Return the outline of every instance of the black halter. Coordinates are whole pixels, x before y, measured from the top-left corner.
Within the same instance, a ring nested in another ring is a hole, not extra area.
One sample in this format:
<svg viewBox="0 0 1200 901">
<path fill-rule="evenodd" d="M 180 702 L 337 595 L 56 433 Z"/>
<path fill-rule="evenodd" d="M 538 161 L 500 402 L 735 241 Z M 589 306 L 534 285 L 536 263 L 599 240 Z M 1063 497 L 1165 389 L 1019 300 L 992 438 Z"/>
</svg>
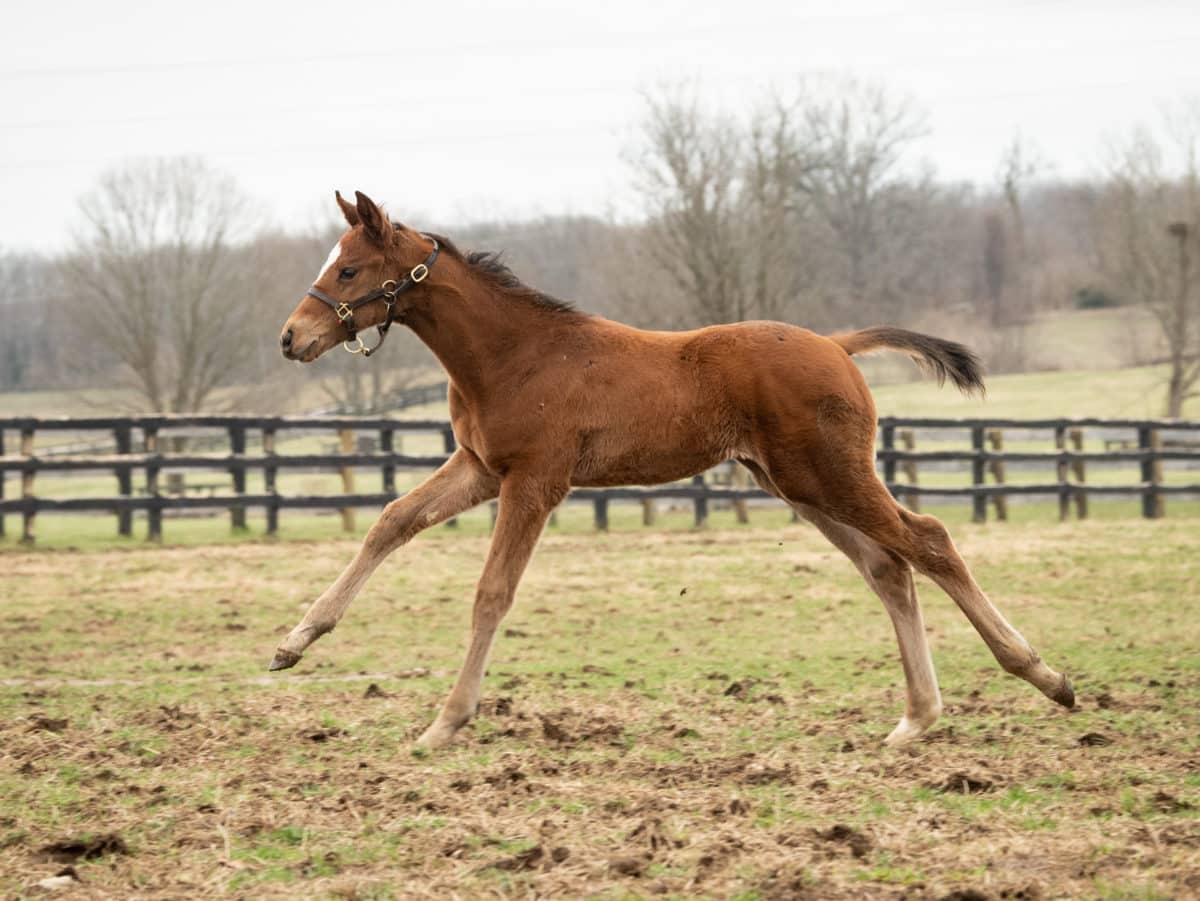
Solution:
<svg viewBox="0 0 1200 901">
<path fill-rule="evenodd" d="M 408 275 L 400 282 L 390 279 L 386 281 L 378 288 L 349 302 L 335 300 L 313 286 L 307 294 L 325 303 L 332 308 L 340 324 L 346 329 L 348 336 L 343 345 L 348 352 L 361 354 L 365 357 L 372 355 L 384 342 L 391 324 L 395 321 L 395 311 L 396 297 L 414 287 L 426 279 L 440 252 L 437 240 L 427 235 L 420 235 L 433 244 L 433 249 L 427 258 L 412 269 Z M 353 314 L 356 309 L 368 303 L 383 299 L 387 308 L 384 321 L 377 326 L 379 340 L 375 346 L 367 348 L 358 336 Z"/>
</svg>

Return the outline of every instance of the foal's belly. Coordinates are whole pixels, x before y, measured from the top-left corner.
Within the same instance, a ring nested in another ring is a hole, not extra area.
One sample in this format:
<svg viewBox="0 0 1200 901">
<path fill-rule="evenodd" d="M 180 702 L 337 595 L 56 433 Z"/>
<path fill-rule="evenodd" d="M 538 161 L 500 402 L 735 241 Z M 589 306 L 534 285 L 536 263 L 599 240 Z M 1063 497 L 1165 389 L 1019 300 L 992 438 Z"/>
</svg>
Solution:
<svg viewBox="0 0 1200 901">
<path fill-rule="evenodd" d="M 736 448 L 709 441 L 676 442 L 660 440 L 650 440 L 639 446 L 626 446 L 624 441 L 606 441 L 601 437 L 586 442 L 571 479 L 572 485 L 580 487 L 606 487 L 628 485 L 654 485 L 688 478 L 701 473 L 735 455 Z"/>
</svg>

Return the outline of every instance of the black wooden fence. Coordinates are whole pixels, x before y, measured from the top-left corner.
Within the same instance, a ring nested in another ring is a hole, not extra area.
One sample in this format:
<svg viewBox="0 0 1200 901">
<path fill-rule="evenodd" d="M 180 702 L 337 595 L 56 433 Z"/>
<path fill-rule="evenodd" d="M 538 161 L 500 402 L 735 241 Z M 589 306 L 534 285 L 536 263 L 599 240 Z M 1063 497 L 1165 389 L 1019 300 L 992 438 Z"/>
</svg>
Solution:
<svg viewBox="0 0 1200 901">
<path fill-rule="evenodd" d="M 0 536 L 4 535 L 4 513 L 22 516 L 21 539 L 32 542 L 36 517 L 44 512 L 101 511 L 116 514 L 119 535 L 131 535 L 134 513 L 145 513 L 150 540 L 161 539 L 164 510 L 225 509 L 234 529 L 245 529 L 247 508 L 265 509 L 267 534 L 276 533 L 281 509 L 340 509 L 350 526 L 354 507 L 380 507 L 396 497 L 396 469 L 430 470 L 441 464 L 456 445 L 447 421 L 410 421 L 376 417 L 258 417 L 194 415 L 105 418 L 0 418 Z M 1171 420 L 1054 419 L 1050 420 L 881 418 L 878 459 L 886 485 L 899 499 L 914 506 L 923 497 L 969 498 L 977 521 L 987 519 L 989 499 L 1000 511 L 1010 495 L 1056 496 L 1064 516 L 1072 500 L 1084 516 L 1088 496 L 1140 496 L 1144 517 L 1162 516 L 1167 495 L 1200 495 L 1200 472 L 1193 484 L 1164 483 L 1163 462 L 1181 461 L 1200 470 L 1200 422 Z M 768 496 L 756 488 L 714 485 L 715 479 L 699 475 L 690 481 L 651 488 L 577 489 L 570 499 L 592 502 L 597 529 L 607 527 L 609 502 L 619 500 L 655 501 L 664 499 L 690 502 L 698 526 L 706 520 L 710 502 L 759 500 Z M 38 473 L 108 471 L 115 475 L 117 494 L 103 497 L 43 497 L 35 492 Z M 342 472 L 344 490 L 338 494 L 286 495 L 277 491 L 277 475 L 281 469 Z M 48 432 L 111 435 L 110 453 L 38 453 L 36 435 Z M 184 484 L 165 491 L 162 474 L 186 471 L 227 471 L 230 480 L 208 495 L 188 494 Z M 938 487 L 915 483 L 918 464 L 965 463 L 970 465 L 971 485 Z M 276 453 L 277 438 L 316 432 L 335 433 L 341 439 L 338 453 Z M 1087 463 L 1138 465 L 1138 481 L 1126 484 L 1097 484 L 1083 480 Z M 1043 434 L 1054 439 L 1054 450 L 1005 452 L 996 438 L 1007 430 Z M 439 434 L 442 454 L 410 455 L 395 452 L 397 434 Z M 1053 481 L 1014 485 L 1003 480 L 1007 464 L 1040 464 L 1053 469 Z M 970 448 L 918 452 L 912 436 L 915 431 L 970 439 Z M 226 435 L 227 451 L 204 453 L 178 448 L 199 430 Z M 354 491 L 353 470 L 376 467 L 380 474 L 379 491 Z M 1082 451 L 1084 429 L 1110 436 L 1103 451 Z M 19 473 L 20 496 L 5 497 L 5 476 Z M 263 491 L 247 492 L 247 472 L 263 474 Z M 16 454 L 7 453 L 5 440 L 16 439 Z M 908 475 L 908 482 L 897 481 L 898 469 Z M 897 436 L 904 436 L 904 449 L 897 449 Z"/>
</svg>

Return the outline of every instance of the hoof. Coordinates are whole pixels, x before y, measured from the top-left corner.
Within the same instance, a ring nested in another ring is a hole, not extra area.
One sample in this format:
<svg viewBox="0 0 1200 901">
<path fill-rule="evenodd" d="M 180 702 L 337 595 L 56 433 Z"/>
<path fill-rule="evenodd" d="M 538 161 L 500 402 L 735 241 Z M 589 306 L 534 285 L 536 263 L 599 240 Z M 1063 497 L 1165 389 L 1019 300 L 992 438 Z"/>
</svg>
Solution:
<svg viewBox="0 0 1200 901">
<path fill-rule="evenodd" d="M 301 659 L 301 655 L 293 652 L 278 648 L 268 668 L 269 671 L 274 671 L 283 670 L 292 667 Z"/>
<path fill-rule="evenodd" d="M 435 721 L 416 741 L 416 746 L 421 749 L 430 750 L 441 748 L 446 746 L 451 742 L 458 730 L 446 724 Z"/>
<path fill-rule="evenodd" d="M 884 741 L 885 745 L 892 747 L 898 747 L 914 741 L 924 734 L 937 718 L 936 715 L 923 722 L 904 717 Z"/>
<path fill-rule="evenodd" d="M 1074 708 L 1075 704 L 1075 693 L 1072 685 L 1069 679 L 1063 675 L 1057 688 L 1049 696 L 1052 700 L 1068 709 Z"/>
</svg>

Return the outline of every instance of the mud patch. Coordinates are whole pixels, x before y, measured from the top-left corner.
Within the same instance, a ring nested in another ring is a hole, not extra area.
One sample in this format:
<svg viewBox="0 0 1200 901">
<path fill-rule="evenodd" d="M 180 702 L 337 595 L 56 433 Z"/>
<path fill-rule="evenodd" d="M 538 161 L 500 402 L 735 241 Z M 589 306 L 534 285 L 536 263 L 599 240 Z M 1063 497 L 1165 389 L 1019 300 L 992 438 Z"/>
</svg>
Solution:
<svg viewBox="0 0 1200 901">
<path fill-rule="evenodd" d="M 862 859 L 868 856 L 874 846 L 873 841 L 866 835 L 860 831 L 844 824 L 837 824 L 824 830 L 814 830 L 813 834 L 818 838 L 827 843 L 846 846 L 855 858 Z"/>
<path fill-rule="evenodd" d="M 45 845 L 39 849 L 39 853 L 46 858 L 61 863 L 71 863 L 81 860 L 91 860 L 110 855 L 126 855 L 131 853 L 124 840 L 116 833 L 61 840 Z"/>
</svg>

